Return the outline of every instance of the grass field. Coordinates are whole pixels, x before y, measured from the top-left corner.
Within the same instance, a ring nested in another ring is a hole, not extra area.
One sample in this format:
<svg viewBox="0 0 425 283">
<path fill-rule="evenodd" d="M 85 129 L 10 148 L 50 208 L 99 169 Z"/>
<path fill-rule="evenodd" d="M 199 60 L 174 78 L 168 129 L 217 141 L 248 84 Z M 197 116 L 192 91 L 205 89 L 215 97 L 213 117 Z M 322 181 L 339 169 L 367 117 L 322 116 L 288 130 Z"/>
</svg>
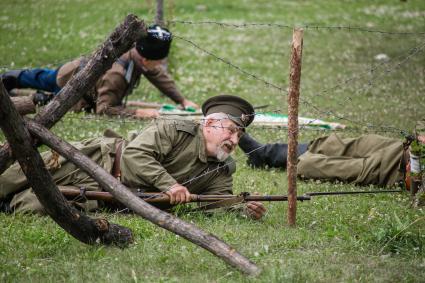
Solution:
<svg viewBox="0 0 425 283">
<path fill-rule="evenodd" d="M 169 25 L 176 36 L 192 41 L 204 49 L 242 69 L 243 73 L 180 38 L 175 38 L 168 66 L 184 95 L 199 103 L 213 95 L 221 93 L 237 94 L 257 105 L 270 104 L 268 110 L 286 113 L 286 93 L 253 78 L 245 73 L 252 74 L 284 89 L 288 87 L 290 46 L 293 26 L 304 26 L 304 44 L 301 89 L 300 115 L 343 123 L 349 127 L 340 133 L 345 136 L 356 136 L 366 133 L 378 133 L 389 137 L 402 138 L 399 131 L 411 132 L 417 119 L 425 118 L 425 3 L 421 1 L 310 1 L 246 0 L 224 1 L 166 0 L 165 19 L 175 21 Z M 238 282 L 425 282 L 425 210 L 411 208 L 409 193 L 329 197 L 316 197 L 311 201 L 298 204 L 296 229 L 286 225 L 286 203 L 266 203 L 268 213 L 263 220 L 256 222 L 229 213 L 209 216 L 198 213 L 178 215 L 184 219 L 218 236 L 255 262 L 264 270 L 258 278 L 248 278 L 202 249 L 131 214 L 102 214 L 111 221 L 130 227 L 134 232 L 137 243 L 125 249 L 83 245 L 60 229 L 50 218 L 27 215 L 0 215 L 0 282 L 105 282 Z M 73 58 L 92 52 L 124 18 L 127 13 L 134 13 L 150 22 L 154 17 L 155 1 L 37 0 L 1 0 L 0 21 L 0 71 L 21 68 L 46 66 L 53 68 Z M 108 127 L 125 135 L 131 130 L 141 130 L 147 123 L 142 121 L 95 118 L 86 120 L 84 115 L 70 113 L 52 129 L 55 133 L 69 141 L 98 136 Z M 254 170 L 245 165 L 246 158 L 239 149 L 236 154 L 238 168 L 234 178 L 234 193 L 246 191 L 274 194 L 285 194 L 287 190 L 286 172 L 275 170 Z M 299 192 L 369 189 L 345 185 L 310 181 L 297 183 Z M 286 141 L 285 129 L 253 128 L 248 131 L 262 142 Z M 144 80 L 130 99 L 170 102 Z M 301 129 L 300 140 L 305 141 L 331 132 Z M 240 25 L 246 23 L 281 24 L 273 25 L 225 26 L 201 21 L 222 22 Z M 387 54 L 388 60 L 375 59 L 378 54 Z"/>
</svg>

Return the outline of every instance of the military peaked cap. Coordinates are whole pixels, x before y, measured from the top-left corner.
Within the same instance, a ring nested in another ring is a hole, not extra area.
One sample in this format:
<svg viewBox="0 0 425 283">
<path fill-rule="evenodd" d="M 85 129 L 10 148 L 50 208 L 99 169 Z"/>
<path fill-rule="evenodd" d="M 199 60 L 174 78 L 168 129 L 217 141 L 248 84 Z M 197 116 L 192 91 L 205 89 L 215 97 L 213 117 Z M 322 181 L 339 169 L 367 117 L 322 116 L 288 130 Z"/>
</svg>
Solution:
<svg viewBox="0 0 425 283">
<path fill-rule="evenodd" d="M 206 116 L 213 113 L 223 113 L 228 114 L 229 118 L 239 126 L 244 128 L 251 124 L 254 118 L 254 108 L 250 103 L 243 99 L 237 96 L 229 95 L 219 95 L 210 98 L 203 103 L 202 107 L 202 111 L 205 117 Z"/>
</svg>

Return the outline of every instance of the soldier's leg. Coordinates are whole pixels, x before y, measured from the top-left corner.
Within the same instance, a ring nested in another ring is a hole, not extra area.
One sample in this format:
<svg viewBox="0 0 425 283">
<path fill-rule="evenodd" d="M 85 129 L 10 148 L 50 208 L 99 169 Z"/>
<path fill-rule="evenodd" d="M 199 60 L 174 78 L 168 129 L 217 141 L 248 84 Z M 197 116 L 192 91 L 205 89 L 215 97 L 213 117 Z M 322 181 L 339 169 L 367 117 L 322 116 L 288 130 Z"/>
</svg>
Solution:
<svg viewBox="0 0 425 283">
<path fill-rule="evenodd" d="M 10 71 L 9 71 L 0 75 L 0 79 L 3 83 L 6 90 L 9 92 L 13 89 L 18 88 L 20 88 L 18 83 L 18 79 L 20 75 L 22 72 L 22 70 L 12 70 Z"/>
<path fill-rule="evenodd" d="M 27 179 L 18 162 L 14 162 L 0 177 L 0 199 L 10 199 L 12 195 L 16 194 L 24 190 L 29 188 L 29 185 Z M 60 180 L 62 178 L 67 175 L 67 170 L 75 170 L 66 164 L 66 160 L 60 156 L 57 162 L 59 168 L 50 170 L 54 181 Z M 51 161 L 53 157 L 52 153 L 49 151 L 41 153 L 41 155 L 46 165 Z"/>
<path fill-rule="evenodd" d="M 27 187 L 27 180 L 25 176 L 22 171 L 22 170 L 16 161 L 12 166 L 7 169 L 0 177 L 0 212 L 11 212 L 10 205 L 10 201 L 12 196 L 16 193 L 21 191 Z"/>
<path fill-rule="evenodd" d="M 0 76 L 5 86 L 6 90 L 10 91 L 15 88 L 30 88 L 38 90 L 42 90 L 54 93 L 58 93 L 60 91 L 60 87 L 57 84 L 56 79 L 58 70 L 45 69 L 41 68 L 34 69 L 14 70 L 5 73 Z"/>
<path fill-rule="evenodd" d="M 59 188 L 62 186 L 72 186 L 78 189 L 93 190 L 100 190 L 99 185 L 88 174 L 81 170 L 71 162 L 63 160 L 60 161 L 61 167 L 55 170 L 50 170 L 52 175 L 53 181 L 57 184 Z M 42 206 L 31 188 L 14 195 L 11 200 L 10 205 L 11 210 L 18 212 L 27 212 L 31 211 L 33 212 L 44 213 Z M 79 202 L 77 201 L 72 204 L 78 208 L 90 211 L 98 208 L 98 201 L 83 201 Z"/>
<path fill-rule="evenodd" d="M 14 195 L 10 202 L 8 207 L 9 211 L 19 212 L 30 213 L 46 214 L 44 208 L 37 198 L 31 187 L 19 193 Z M 88 211 L 92 211 L 96 210 L 99 206 L 97 201 L 93 200 L 86 200 L 77 198 L 73 200 L 69 200 L 71 205 L 81 210 Z M 79 187 L 65 186 L 67 189 L 72 188 L 77 190 L 82 189 Z M 59 190 L 64 186 L 58 186 Z M 93 189 L 89 186 L 88 190 Z"/>
<path fill-rule="evenodd" d="M 306 178 L 332 180 L 338 180 L 346 182 L 350 182 L 361 185 L 368 185 L 372 184 L 382 186 L 386 186 L 395 184 L 402 180 L 403 175 L 400 169 L 401 160 L 403 152 L 402 142 L 397 140 L 389 139 L 374 135 L 365 136 L 357 139 L 341 139 L 335 135 L 329 137 L 317 139 L 310 145 L 308 152 L 299 157 L 298 170 L 298 176 Z"/>
<path fill-rule="evenodd" d="M 337 134 L 332 134 L 329 136 L 315 139 L 309 146 L 308 151 L 312 153 L 321 154 L 328 156 L 344 156 L 358 158 L 363 157 L 367 157 L 371 155 L 377 151 L 383 148 L 390 146 L 394 144 L 402 144 L 399 140 L 388 138 L 382 136 L 376 135 L 366 135 L 356 138 L 347 138 L 341 139 Z"/>
<path fill-rule="evenodd" d="M 0 176 L 0 199 L 11 199 L 10 206 L 14 211 L 26 211 L 29 209 L 39 210 L 41 206 L 32 190 L 28 188 L 26 177 L 20 169 L 19 164 L 15 163 L 13 166 L 6 170 L 4 174 Z M 58 163 L 61 165 L 57 167 L 49 169 L 54 182 L 58 185 L 63 186 L 75 186 L 79 188 L 83 187 L 87 190 L 99 190 L 98 184 L 89 176 L 71 162 L 66 160 L 62 157 L 59 157 Z M 104 158 L 97 142 L 94 138 L 92 141 L 87 141 L 83 143 L 75 144 L 77 148 L 81 149 L 82 153 L 90 157 L 94 161 L 99 164 L 102 164 Z M 96 201 L 92 201 L 81 205 L 90 210 L 96 209 L 98 205 Z M 44 162 L 47 164 L 51 163 L 52 153 L 50 152 L 45 152 L 42 154 Z M 108 165 L 106 169 L 110 170 L 111 165 Z"/>
<path fill-rule="evenodd" d="M 0 177 L 0 199 L 8 199 L 12 195 L 25 189 L 28 188 L 28 183 L 26 177 L 21 168 L 18 162 L 16 162 L 6 170 Z"/>
<path fill-rule="evenodd" d="M 340 156 L 327 156 L 323 154 L 316 154 L 308 151 L 298 158 L 297 171 L 297 175 L 302 178 L 326 180 L 333 181 L 337 180 L 347 182 L 354 182 L 362 172 L 364 159 L 362 158 L 356 158 Z"/>
<path fill-rule="evenodd" d="M 266 144 L 262 144 L 258 142 L 250 136 L 248 134 L 244 134 L 240 140 L 239 145 L 242 150 L 248 155 L 248 164 L 254 167 L 265 167 L 265 166 L 285 169 L 287 164 L 287 151 L 288 147 L 287 144 L 281 143 Z M 307 151 L 308 145 L 306 144 L 298 144 L 298 157 L 302 154 Z"/>
</svg>

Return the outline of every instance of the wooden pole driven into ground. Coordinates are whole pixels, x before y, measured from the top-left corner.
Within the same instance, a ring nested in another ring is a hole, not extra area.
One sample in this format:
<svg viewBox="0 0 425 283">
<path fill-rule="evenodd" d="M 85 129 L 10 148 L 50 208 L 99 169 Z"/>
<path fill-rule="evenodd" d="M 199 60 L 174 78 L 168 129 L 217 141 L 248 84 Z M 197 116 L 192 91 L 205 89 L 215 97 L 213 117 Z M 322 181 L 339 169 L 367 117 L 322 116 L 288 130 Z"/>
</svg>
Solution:
<svg viewBox="0 0 425 283">
<path fill-rule="evenodd" d="M 124 227 L 110 223 L 105 219 L 100 218 L 93 220 L 86 216 L 69 205 L 54 183 L 50 174 L 45 167 L 45 165 L 39 153 L 33 146 L 31 137 L 26 127 L 22 118 L 16 110 L 2 82 L 0 80 L 0 126 L 9 142 L 14 154 L 37 197 L 47 213 L 56 222 L 66 231 L 79 240 L 88 244 L 102 243 L 107 244 L 116 244 L 120 246 L 125 246 L 133 242 L 133 238 L 130 230 Z"/>
<path fill-rule="evenodd" d="M 166 25 L 164 19 L 164 0 L 156 0 L 156 5 L 155 24 L 156 24 L 162 27 L 165 27 Z M 168 57 L 165 58 L 161 60 L 163 61 L 161 63 L 163 67 L 167 70 L 168 68 Z"/>
<path fill-rule="evenodd" d="M 155 20 L 155 24 L 162 26 L 164 26 L 164 0 L 156 0 L 156 11 Z"/>
<path fill-rule="evenodd" d="M 297 189 L 296 179 L 297 177 L 297 168 L 298 126 L 298 110 L 300 90 L 301 70 L 302 57 L 303 35 L 303 29 L 294 29 L 293 33 L 292 48 L 290 64 L 289 92 L 288 97 L 288 145 L 287 164 L 288 186 L 288 211 L 287 218 L 289 226 L 294 226 L 296 223 Z"/>
<path fill-rule="evenodd" d="M 198 228 L 194 225 L 183 221 L 172 215 L 156 208 L 134 195 L 130 190 L 89 158 L 81 153 L 74 147 L 68 143 L 61 140 L 41 125 L 27 119 L 26 125 L 31 133 L 45 144 L 76 165 L 98 182 L 101 187 L 112 194 L 120 202 L 142 217 L 161 227 L 181 236 L 199 246 L 209 251 L 230 265 L 249 275 L 258 275 L 261 270 L 251 261 L 239 253 L 233 248 L 215 236 L 205 232 Z"/>
<path fill-rule="evenodd" d="M 68 110 L 79 101 L 79 99 L 93 87 L 97 81 L 112 65 L 123 53 L 128 51 L 133 46 L 134 42 L 147 34 L 144 22 L 139 20 L 135 15 L 128 15 L 123 23 L 115 29 L 115 30 L 105 41 L 101 46 L 91 57 L 83 69 L 73 76 L 55 98 L 36 115 L 35 120 L 46 127 L 50 128 L 65 115 Z M 0 175 L 13 163 L 12 153 L 8 144 L 5 144 L 0 150 Z"/>
</svg>

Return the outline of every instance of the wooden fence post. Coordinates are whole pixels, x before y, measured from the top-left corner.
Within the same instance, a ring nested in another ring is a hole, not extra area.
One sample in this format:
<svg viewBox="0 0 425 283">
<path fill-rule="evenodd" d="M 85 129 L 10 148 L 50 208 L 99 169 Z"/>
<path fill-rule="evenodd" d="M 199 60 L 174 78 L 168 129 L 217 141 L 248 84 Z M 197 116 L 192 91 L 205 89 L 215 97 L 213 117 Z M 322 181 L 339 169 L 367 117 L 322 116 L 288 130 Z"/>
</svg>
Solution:
<svg viewBox="0 0 425 283">
<path fill-rule="evenodd" d="M 155 24 L 162 26 L 164 25 L 164 5 L 163 0 L 157 0 L 156 3 L 156 11 L 155 20 Z"/>
<path fill-rule="evenodd" d="M 303 36 L 303 30 L 295 28 L 293 32 L 292 51 L 290 65 L 290 70 L 288 104 L 288 153 L 287 164 L 288 186 L 288 213 L 287 217 L 289 226 L 295 226 L 296 222 L 297 191 L 296 183 L 297 173 L 297 167 L 298 123 L 299 88 L 300 88 L 302 54 Z"/>
</svg>

